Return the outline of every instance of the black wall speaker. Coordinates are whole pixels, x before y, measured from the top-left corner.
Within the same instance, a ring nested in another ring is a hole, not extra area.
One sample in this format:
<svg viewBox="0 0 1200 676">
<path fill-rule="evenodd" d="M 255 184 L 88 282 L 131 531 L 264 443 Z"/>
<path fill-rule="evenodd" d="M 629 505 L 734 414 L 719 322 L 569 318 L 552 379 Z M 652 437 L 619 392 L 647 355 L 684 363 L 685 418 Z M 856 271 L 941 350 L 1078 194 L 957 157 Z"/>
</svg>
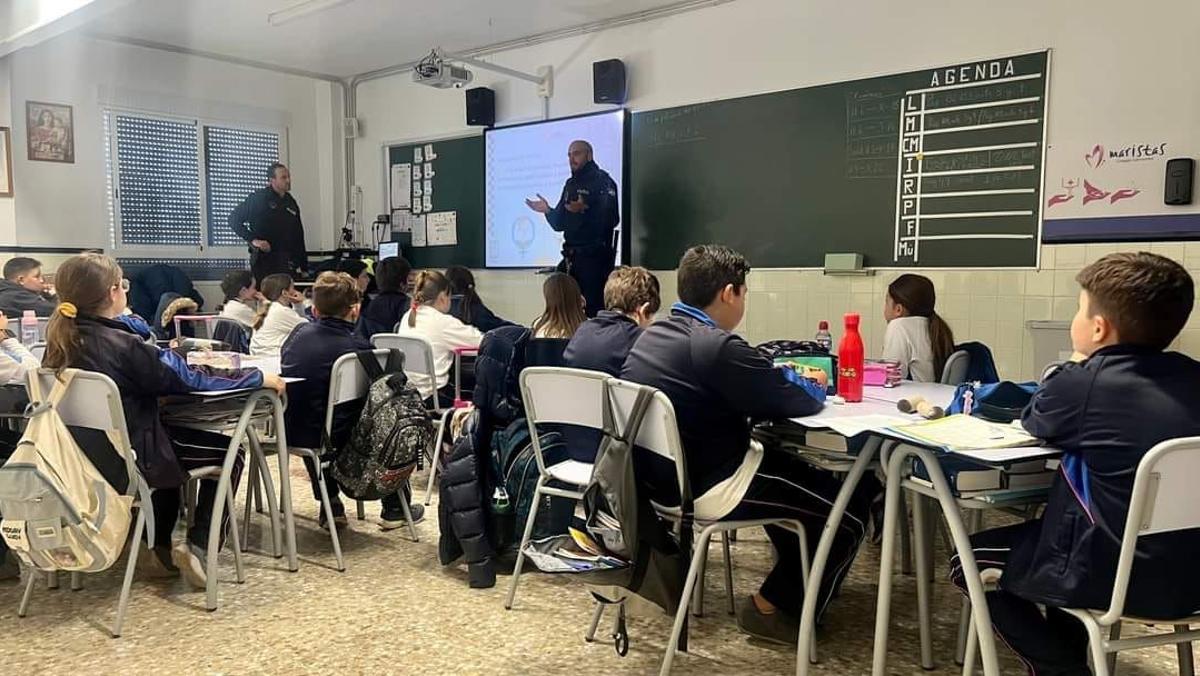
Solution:
<svg viewBox="0 0 1200 676">
<path fill-rule="evenodd" d="M 624 104 L 627 98 L 627 84 L 625 64 L 619 58 L 593 62 L 593 79 L 594 103 L 617 104 Z"/>
<path fill-rule="evenodd" d="M 1187 205 L 1192 203 L 1192 193 L 1195 162 L 1190 158 L 1175 158 L 1168 161 L 1166 165 L 1165 188 L 1164 202 L 1168 205 Z"/>
<path fill-rule="evenodd" d="M 465 90 L 466 114 L 466 124 L 473 126 L 481 126 L 492 127 L 495 122 L 495 91 L 486 87 L 477 87 Z"/>
</svg>

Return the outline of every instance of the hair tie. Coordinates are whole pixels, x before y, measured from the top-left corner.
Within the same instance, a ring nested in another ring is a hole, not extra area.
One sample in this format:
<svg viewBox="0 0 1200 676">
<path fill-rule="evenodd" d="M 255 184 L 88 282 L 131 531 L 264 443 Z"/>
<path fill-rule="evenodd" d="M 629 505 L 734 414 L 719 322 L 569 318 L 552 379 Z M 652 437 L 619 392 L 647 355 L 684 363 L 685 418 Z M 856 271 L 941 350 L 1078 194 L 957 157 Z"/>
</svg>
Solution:
<svg viewBox="0 0 1200 676">
<path fill-rule="evenodd" d="M 414 298 L 411 308 L 412 310 L 416 310 L 420 307 L 420 302 Z"/>
<path fill-rule="evenodd" d="M 73 319 L 77 317 L 78 310 L 76 306 L 69 302 L 61 302 L 57 308 L 61 316 Z"/>
</svg>

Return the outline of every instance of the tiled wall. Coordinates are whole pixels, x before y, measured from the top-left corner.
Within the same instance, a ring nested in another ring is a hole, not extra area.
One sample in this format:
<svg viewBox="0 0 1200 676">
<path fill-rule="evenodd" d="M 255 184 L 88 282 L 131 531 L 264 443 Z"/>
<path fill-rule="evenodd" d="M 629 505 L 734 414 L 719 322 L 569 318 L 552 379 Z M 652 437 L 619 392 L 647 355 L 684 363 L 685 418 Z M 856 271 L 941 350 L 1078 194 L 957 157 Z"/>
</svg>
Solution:
<svg viewBox="0 0 1200 676">
<path fill-rule="evenodd" d="M 1035 363 L 1033 336 L 1025 323 L 1040 320 L 1070 320 L 1076 310 L 1078 290 L 1074 277 L 1083 266 L 1111 252 L 1148 250 L 1179 260 L 1200 282 L 1200 243 L 1132 244 L 1114 245 L 1066 245 L 1044 246 L 1040 271 L 975 270 L 953 271 L 917 271 L 930 277 L 938 290 L 938 311 L 952 327 L 957 341 L 976 340 L 991 346 L 1002 378 L 1034 379 L 1043 365 Z M 812 338 L 820 319 L 829 320 L 836 340 L 840 335 L 841 315 L 850 310 L 863 315 L 863 335 L 870 354 L 878 354 L 882 346 L 884 324 L 882 313 L 885 286 L 900 273 L 891 270 L 866 277 L 827 276 L 812 270 L 758 269 L 750 273 L 747 315 L 738 331 L 753 344 L 775 338 Z M 498 314 L 513 321 L 530 322 L 543 309 L 540 290 L 543 278 L 526 271 L 475 271 L 481 296 Z M 1200 308 L 1196 309 L 1174 348 L 1200 359 Z M 676 299 L 674 272 L 656 272 L 663 286 L 664 306 Z"/>
</svg>

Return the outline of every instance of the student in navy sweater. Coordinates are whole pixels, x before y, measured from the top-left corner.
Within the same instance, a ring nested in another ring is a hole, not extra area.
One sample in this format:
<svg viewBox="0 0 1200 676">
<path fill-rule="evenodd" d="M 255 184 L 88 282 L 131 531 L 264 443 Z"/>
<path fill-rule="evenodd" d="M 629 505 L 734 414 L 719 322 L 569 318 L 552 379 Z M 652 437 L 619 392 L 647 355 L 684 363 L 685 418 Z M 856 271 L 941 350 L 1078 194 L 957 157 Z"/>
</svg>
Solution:
<svg viewBox="0 0 1200 676">
<path fill-rule="evenodd" d="M 1116 566 L 1137 467 L 1144 454 L 1163 440 L 1200 435 L 1200 363 L 1186 356 L 1165 351 L 1186 323 L 1194 303 L 1193 281 L 1185 269 L 1170 259 L 1150 253 L 1121 253 L 1107 256 L 1079 272 L 1079 307 L 1070 327 L 1075 358 L 1048 377 L 1024 412 L 1021 422 L 1029 432 L 1064 451 L 1059 474 L 1051 488 L 1047 506 L 1040 519 L 979 533 L 972 538 L 979 567 L 1003 570 L 998 590 L 987 595 L 995 631 L 1034 675 L 1087 675 L 1087 640 L 1083 625 L 1056 607 L 1107 608 L 1111 602 Z M 1200 555 L 1200 531 L 1184 530 L 1139 539 L 1125 610 L 1130 615 L 1162 620 L 1190 616 L 1200 607 L 1200 587 L 1193 570 Z M 952 581 L 965 591 L 965 582 L 957 558 L 952 559 Z"/>
<path fill-rule="evenodd" d="M 605 309 L 579 326 L 564 352 L 564 359 L 567 365 L 574 368 L 602 371 L 618 377 L 626 357 L 645 327 L 652 323 L 661 303 L 659 282 L 655 276 L 643 267 L 621 267 L 611 272 L 604 288 Z"/>
<path fill-rule="evenodd" d="M 465 266 L 450 266 L 444 273 L 451 286 L 451 307 L 449 313 L 465 324 L 473 326 L 483 333 L 502 326 L 513 326 L 514 324 L 495 315 L 484 303 L 478 294 L 473 274 Z"/>
<path fill-rule="evenodd" d="M 822 410 L 825 393 L 824 373 L 809 380 L 788 369 L 780 369 L 733 332 L 743 318 L 747 292 L 745 280 L 750 268 L 743 256 L 723 246 L 705 245 L 690 248 L 681 259 L 677 273 L 679 301 L 673 306 L 669 317 L 648 327 L 634 345 L 622 369 L 622 378 L 653 386 L 666 394 L 676 411 L 697 518 L 733 520 L 781 516 L 796 518 L 806 525 L 810 551 L 814 551 L 840 484 L 836 479 L 780 451 L 768 449 L 751 440 L 751 419 L 779 419 L 810 415 Z M 766 530 L 777 552 L 776 563 L 759 590 L 739 612 L 738 621 L 742 631 L 764 640 L 795 645 L 803 593 L 799 544 L 794 533 L 770 525 Z M 818 607 L 822 611 L 849 568 L 864 534 L 869 501 L 866 489 L 853 499 L 833 545 Z M 659 504 L 678 504 L 674 466 L 646 453 L 634 456 L 638 480 Z"/>
<path fill-rule="evenodd" d="M 411 299 L 407 292 L 411 265 L 401 255 L 381 260 L 375 267 L 377 284 L 380 291 L 369 305 L 362 310 L 355 331 L 356 335 L 368 341 L 377 333 L 394 333 L 401 318 L 411 307 Z"/>
<path fill-rule="evenodd" d="M 372 348 L 370 343 L 354 333 L 354 322 L 358 315 L 361 296 L 356 280 L 346 273 L 324 272 L 317 279 L 312 289 L 313 311 L 318 320 L 300 325 L 289 336 L 281 349 L 281 372 L 282 376 L 304 379 L 287 385 L 289 404 L 284 413 L 288 442 L 295 447 L 320 449 L 333 364 L 343 355 Z M 341 404 L 335 407 L 330 438 L 331 453 L 336 454 L 347 442 L 363 407 L 361 401 Z M 382 498 L 381 527 L 388 530 L 406 525 L 399 495 Z M 329 471 L 324 476 L 336 527 L 347 525 L 344 507 L 338 496 L 338 486 Z M 320 493 L 312 460 L 305 459 L 313 484 L 314 497 L 319 501 Z M 414 522 L 420 520 L 424 510 L 421 505 L 411 505 Z M 324 510 L 319 517 L 321 526 L 326 527 Z"/>
</svg>

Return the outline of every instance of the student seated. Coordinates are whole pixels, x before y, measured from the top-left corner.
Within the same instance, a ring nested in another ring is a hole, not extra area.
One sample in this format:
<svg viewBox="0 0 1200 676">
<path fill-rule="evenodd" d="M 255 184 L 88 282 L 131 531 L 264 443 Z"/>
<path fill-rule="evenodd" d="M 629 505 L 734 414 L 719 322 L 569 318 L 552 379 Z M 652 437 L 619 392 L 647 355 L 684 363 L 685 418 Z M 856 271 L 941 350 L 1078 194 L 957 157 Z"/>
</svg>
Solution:
<svg viewBox="0 0 1200 676">
<path fill-rule="evenodd" d="M 498 317 L 485 305 L 477 292 L 473 275 L 468 268 L 461 266 L 451 266 L 444 271 L 451 284 L 451 308 L 450 313 L 464 323 L 474 326 L 484 333 L 496 328 L 514 324 Z"/>
<path fill-rule="evenodd" d="M 0 280 L 0 311 L 11 318 L 20 318 L 26 310 L 33 310 L 37 317 L 49 317 L 54 311 L 57 302 L 47 294 L 47 286 L 43 278 L 42 264 L 35 259 L 23 257 L 15 257 L 6 262 L 3 268 L 3 280 Z"/>
<path fill-rule="evenodd" d="M 913 274 L 902 274 L 888 286 L 884 308 L 884 318 L 887 322 L 882 359 L 899 362 L 903 378 L 919 382 L 939 382 L 946 362 L 955 349 L 953 334 L 950 328 L 934 309 L 936 296 L 932 282 L 924 276 Z"/>
<path fill-rule="evenodd" d="M 275 273 L 263 278 L 262 291 L 268 303 L 260 308 L 253 324 L 254 331 L 250 343 L 250 354 L 264 356 L 279 356 L 281 347 L 288 337 L 297 326 L 306 323 L 306 319 L 296 311 L 295 305 L 303 301 L 303 296 L 295 287 L 291 276 L 287 273 Z"/>
<path fill-rule="evenodd" d="M 579 326 L 564 352 L 564 359 L 567 365 L 574 368 L 602 371 L 618 377 L 629 352 L 645 327 L 652 323 L 661 303 L 659 283 L 655 276 L 643 267 L 619 267 L 610 274 L 604 288 L 605 309 Z"/>
<path fill-rule="evenodd" d="M 741 255 L 723 246 L 707 245 L 692 247 L 683 255 L 676 274 L 680 301 L 671 307 L 670 316 L 647 327 L 635 344 L 622 369 L 622 378 L 658 388 L 670 399 L 676 412 L 697 518 L 731 520 L 791 516 L 806 526 L 809 552 L 814 552 L 841 482 L 781 450 L 766 449 L 751 440 L 751 419 L 778 419 L 810 415 L 822 410 L 825 391 L 822 373 L 811 380 L 774 366 L 770 360 L 733 332 L 743 317 L 747 295 L 746 276 L 751 268 Z M 746 633 L 765 640 L 795 645 L 804 590 L 797 536 L 779 526 L 765 528 L 776 550 L 776 563 L 759 590 L 739 611 L 739 627 Z M 851 501 L 832 548 L 817 610 L 821 614 L 846 574 L 864 535 L 870 495 L 865 485 Z M 674 465 L 659 457 L 640 452 L 634 457 L 638 482 L 659 505 L 680 504 Z"/>
<path fill-rule="evenodd" d="M 354 322 L 358 319 L 360 295 L 356 282 L 346 273 L 325 272 L 318 276 L 312 290 L 313 310 L 318 319 L 314 322 L 303 322 L 287 339 L 281 351 L 281 372 L 282 376 L 304 379 L 287 385 L 289 404 L 285 412 L 285 425 L 289 444 L 303 448 L 321 449 L 324 424 L 333 364 L 343 355 L 372 348 L 370 343 L 354 333 Z M 363 406 L 348 402 L 334 408 L 329 450 L 335 455 L 347 442 Z M 406 525 L 400 495 L 393 495 L 382 499 L 381 529 L 388 530 Z M 344 507 L 339 498 L 338 484 L 327 471 L 324 475 L 336 527 L 348 525 Z M 320 489 L 316 482 L 316 469 L 306 456 L 305 461 L 313 484 L 314 498 L 320 502 Z M 423 505 L 416 504 L 409 506 L 415 523 L 423 517 Z M 321 509 L 320 526 L 327 527 L 325 512 Z"/>
<path fill-rule="evenodd" d="M 250 271 L 246 270 L 235 270 L 227 273 L 220 284 L 224 295 L 224 301 L 220 311 L 220 316 L 234 319 L 248 328 L 254 326 L 256 319 L 256 304 L 261 297 L 258 292 L 255 281 Z"/>
<path fill-rule="evenodd" d="M 192 524 L 188 529 L 186 541 L 171 549 L 171 536 L 181 508 L 181 490 L 191 469 L 223 464 L 230 439 L 225 435 L 179 427 L 167 427 L 159 420 L 159 396 L 266 386 L 284 392 L 282 379 L 251 368 L 212 376 L 209 371 L 191 367 L 177 353 L 148 344 L 120 319 L 126 306 L 128 284 L 115 260 L 101 254 L 87 253 L 70 258 L 57 269 L 56 283 L 61 301 L 48 326 L 45 366 L 52 369 L 75 368 L 102 373 L 114 381 L 120 392 L 129 435 L 139 468 L 151 488 L 156 529 L 153 546 L 138 564 L 150 574 L 174 574 L 177 567 L 192 586 L 205 587 L 204 566 L 216 481 L 202 481 Z M 232 471 L 230 491 L 236 491 L 244 460 L 239 453 Z M 229 524 L 230 514 L 224 513 L 221 537 L 222 544 Z"/>
<path fill-rule="evenodd" d="M 411 371 L 407 371 L 410 382 L 418 389 L 428 405 L 443 408 L 453 405 L 454 386 L 449 375 L 454 361 L 454 349 L 461 347 L 478 348 L 483 334 L 474 327 L 465 324 L 450 314 L 450 285 L 446 276 L 437 270 L 424 270 L 419 272 L 414 283 L 412 306 L 401 320 L 399 334 L 423 337 L 431 343 L 435 366 L 435 382 L 430 382 L 428 374 Z"/>
<path fill-rule="evenodd" d="M 1110 605 L 1119 553 L 1137 465 L 1154 445 L 1173 438 L 1200 436 L 1200 363 L 1179 353 L 1165 351 L 1187 322 L 1194 300 L 1193 280 L 1177 262 L 1152 253 L 1117 253 L 1089 265 L 1076 277 L 1082 288 L 1070 331 L 1076 358 L 1046 378 L 1021 417 L 1027 432 L 1064 451 L 1060 472 L 1051 487 L 1048 504 L 1039 519 L 979 533 L 971 538 L 979 568 L 1003 570 L 998 590 L 986 596 L 995 631 L 1021 659 L 1031 674 L 1087 675 L 1088 643 L 1083 625 L 1057 607 L 1105 609 Z M 1200 532 L 1185 529 L 1140 539 L 1125 606 L 1125 614 L 1153 619 L 1173 619 L 1193 615 L 1200 606 L 1200 585 L 1194 581 L 1194 564 L 1200 557 Z M 952 559 L 951 580 L 965 591 L 965 582 L 956 557 Z"/>
<path fill-rule="evenodd" d="M 355 282 L 361 296 L 360 311 L 365 312 L 374 298 L 373 280 L 368 263 L 360 259 L 341 259 L 336 266 L 336 271 L 348 274 Z"/>
<path fill-rule="evenodd" d="M 545 301 L 545 310 L 532 324 L 532 338 L 544 338 L 569 339 L 574 335 L 575 331 L 587 318 L 585 311 L 586 301 L 575 279 L 564 273 L 552 273 L 543 284 L 543 293 Z"/>
<path fill-rule="evenodd" d="M 377 333 L 392 333 L 403 316 L 410 308 L 411 300 L 407 293 L 408 278 L 412 268 L 407 260 L 399 256 L 383 259 L 376 266 L 376 280 L 380 291 L 370 305 L 361 312 L 355 332 L 359 337 L 368 340 Z"/>
<path fill-rule="evenodd" d="M 9 328 L 10 320 L 4 313 L 0 311 L 0 385 L 23 385 L 26 381 L 26 373 L 40 368 L 40 362 L 15 336 Z"/>
</svg>

